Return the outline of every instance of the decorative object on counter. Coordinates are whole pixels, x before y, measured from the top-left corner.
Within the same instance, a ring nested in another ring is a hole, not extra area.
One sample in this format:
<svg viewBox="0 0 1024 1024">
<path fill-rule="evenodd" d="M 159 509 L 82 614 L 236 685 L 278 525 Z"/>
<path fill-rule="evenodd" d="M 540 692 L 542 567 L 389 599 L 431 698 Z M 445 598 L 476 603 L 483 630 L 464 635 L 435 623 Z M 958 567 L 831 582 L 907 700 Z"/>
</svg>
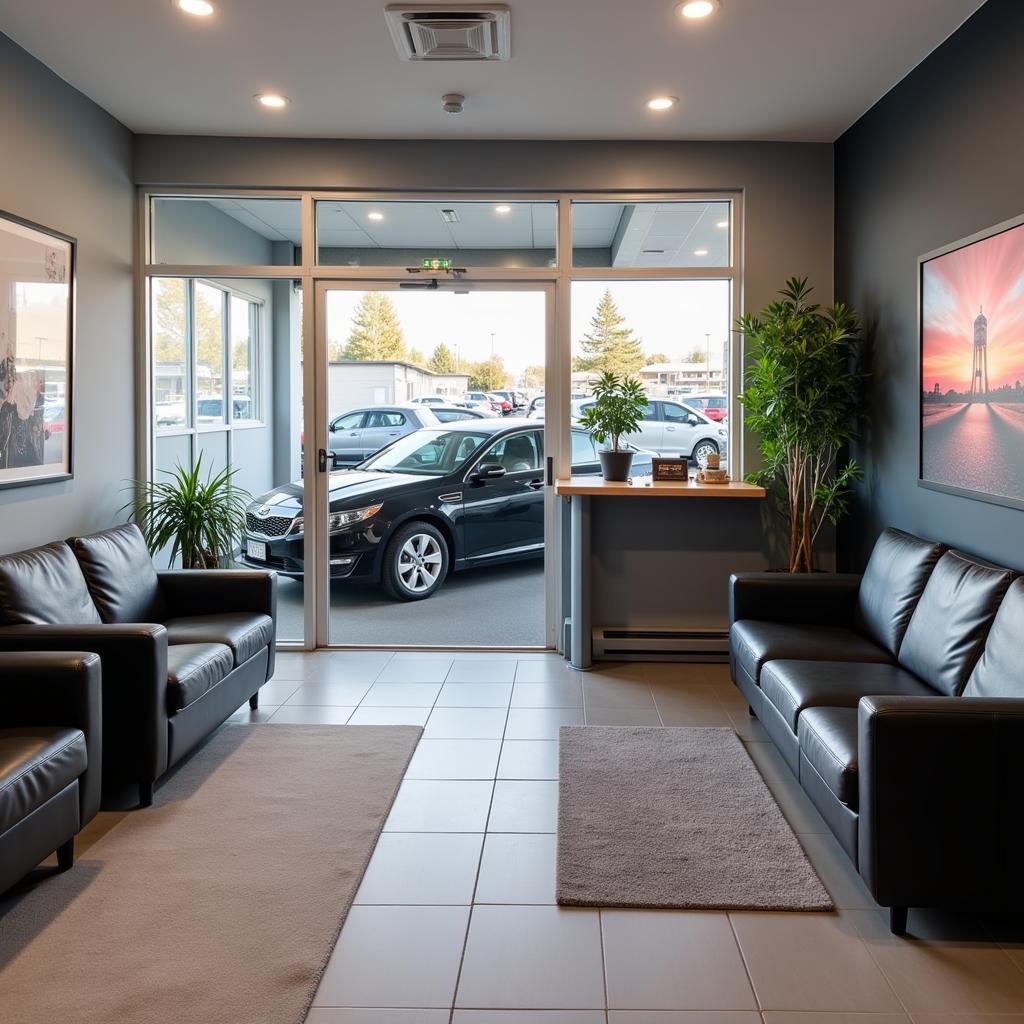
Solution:
<svg viewBox="0 0 1024 1024">
<path fill-rule="evenodd" d="M 789 278 L 778 299 L 758 315 L 744 314 L 736 326 L 746 337 L 751 357 L 746 373 L 746 390 L 739 397 L 746 411 L 746 426 L 759 435 L 763 468 L 747 477 L 749 482 L 763 485 L 773 497 L 788 528 L 788 572 L 813 572 L 815 543 L 825 521 L 836 524 L 847 511 L 853 483 L 863 476 L 855 460 L 838 461 L 840 454 L 856 436 L 858 421 L 863 410 L 863 385 L 867 375 L 860 367 L 860 319 L 855 311 L 841 303 L 827 309 L 807 300 L 811 291 L 806 278 Z"/>
<path fill-rule="evenodd" d="M 0 321 L 0 488 L 39 484 L 69 479 L 73 477 L 71 404 L 74 339 L 75 239 L 6 213 L 0 212 Z"/>
<path fill-rule="evenodd" d="M 1021 324 L 1024 317 L 1024 216 L 1020 216 L 919 257 L 920 405 L 920 433 L 919 484 L 924 487 L 1017 508 L 1024 508 L 1024 352 L 1021 347 Z"/>
<path fill-rule="evenodd" d="M 652 461 L 652 477 L 654 482 L 669 482 L 688 483 L 689 460 L 685 458 L 655 457 Z"/>
<path fill-rule="evenodd" d="M 174 471 L 160 471 L 173 478 L 167 482 L 136 481 L 131 485 L 137 496 L 120 511 L 130 511 L 130 517 L 141 529 L 153 556 L 170 546 L 170 566 L 180 554 L 183 569 L 214 569 L 226 564 L 235 552 L 243 531 L 247 505 L 252 499 L 250 493 L 232 484 L 236 469 L 229 467 L 214 476 L 211 470 L 202 481 L 202 457 L 201 453 L 190 471 L 178 465 Z"/>
<path fill-rule="evenodd" d="M 603 479 L 610 481 L 626 481 L 629 477 L 634 451 L 620 443 L 621 437 L 636 432 L 639 428 L 648 400 L 642 385 L 637 379 L 604 372 L 592 386 L 595 403 L 583 412 L 578 422 L 589 431 L 601 446 L 611 439 L 611 448 L 598 450 Z"/>
<path fill-rule="evenodd" d="M 709 467 L 698 470 L 696 476 L 697 482 L 708 484 L 728 484 L 730 480 L 729 470 Z"/>
<path fill-rule="evenodd" d="M 706 468 L 710 470 L 720 470 L 720 454 L 716 452 L 710 452 L 706 458 Z"/>
</svg>

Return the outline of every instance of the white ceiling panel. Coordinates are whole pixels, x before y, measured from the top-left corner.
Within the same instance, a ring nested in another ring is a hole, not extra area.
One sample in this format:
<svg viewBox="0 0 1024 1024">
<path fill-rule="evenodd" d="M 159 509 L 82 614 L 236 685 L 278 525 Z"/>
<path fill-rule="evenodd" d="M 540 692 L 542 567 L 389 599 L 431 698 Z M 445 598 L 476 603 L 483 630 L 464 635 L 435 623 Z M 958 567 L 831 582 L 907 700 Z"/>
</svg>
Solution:
<svg viewBox="0 0 1024 1024">
<path fill-rule="evenodd" d="M 673 13 L 675 0 L 511 0 L 511 60 L 485 63 L 402 63 L 385 26 L 384 0 L 217 0 L 212 19 L 189 18 L 167 1 L 89 0 L 0 0 L 0 24 L 6 34 L 135 131 L 224 135 L 371 138 L 642 139 L 751 139 L 833 141 L 979 7 L 984 0 L 723 0 L 719 12 L 702 22 L 686 22 Z M 252 98 L 264 90 L 281 92 L 292 101 L 282 112 L 260 108 Z M 674 94 L 681 102 L 666 114 L 650 113 L 643 102 L 654 94 Z M 466 94 L 465 112 L 455 116 L 442 112 L 441 95 L 457 91 Z"/>
</svg>

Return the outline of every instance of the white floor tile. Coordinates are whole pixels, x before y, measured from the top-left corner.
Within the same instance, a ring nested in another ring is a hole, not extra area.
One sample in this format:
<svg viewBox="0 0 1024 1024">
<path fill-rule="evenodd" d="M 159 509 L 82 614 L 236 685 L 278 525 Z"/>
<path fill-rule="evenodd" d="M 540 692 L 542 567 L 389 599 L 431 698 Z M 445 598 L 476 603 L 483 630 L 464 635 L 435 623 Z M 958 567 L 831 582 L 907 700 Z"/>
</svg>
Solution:
<svg viewBox="0 0 1024 1024">
<path fill-rule="evenodd" d="M 582 708 L 512 708 L 509 712 L 505 734 L 505 740 L 557 740 L 562 725 L 584 725 L 584 714 Z"/>
<path fill-rule="evenodd" d="M 448 738 L 471 739 L 501 739 L 504 733 L 507 711 L 503 708 L 435 708 L 428 719 L 424 734 L 425 738 L 433 739 Z"/>
<path fill-rule="evenodd" d="M 361 706 L 356 708 L 348 723 L 352 725 L 413 725 L 424 726 L 430 713 L 430 707 L 389 707 Z"/>
<path fill-rule="evenodd" d="M 599 919 L 596 911 L 540 907 L 476 906 L 473 910 L 455 1005 L 462 1008 L 604 1009 L 604 990 Z"/>
<path fill-rule="evenodd" d="M 457 1010 L 453 1016 L 453 1024 L 606 1024 L 605 1012 L 598 1010 Z"/>
<path fill-rule="evenodd" d="M 518 708 L 583 708 L 583 690 L 580 682 L 558 682 L 524 683 L 516 682 L 512 693 L 511 706 Z"/>
<path fill-rule="evenodd" d="M 507 708 L 510 702 L 513 687 L 511 683 L 456 683 L 446 682 L 441 690 L 436 703 L 438 707 L 494 707 Z"/>
<path fill-rule="evenodd" d="M 474 902 L 484 904 L 555 904 L 556 859 L 557 837 L 553 834 L 509 834 L 494 833 L 486 835 Z"/>
<path fill-rule="evenodd" d="M 355 709 L 351 707 L 333 706 L 292 706 L 284 705 L 274 712 L 268 721 L 268 724 L 346 724 Z"/>
<path fill-rule="evenodd" d="M 421 739 L 406 773 L 406 779 L 488 780 L 495 778 L 501 744 L 499 739 Z"/>
<path fill-rule="evenodd" d="M 433 1009 L 359 1008 L 317 1007 L 313 1006 L 305 1020 L 305 1024 L 448 1024 L 450 1012 L 446 1009 Z"/>
<path fill-rule="evenodd" d="M 575 683 L 579 682 L 581 674 L 569 667 L 569 663 L 560 657 L 552 657 L 543 660 L 519 661 L 517 665 L 515 681 L 521 683 L 563 682 L 570 683 Z"/>
<path fill-rule="evenodd" d="M 384 828 L 385 832 L 482 832 L 486 826 L 494 784 L 489 781 L 436 781 L 404 780 L 401 785 Z"/>
<path fill-rule="evenodd" d="M 558 778 L 558 740 L 506 740 L 503 744 L 498 769 L 498 779 L 539 780 L 552 780 Z"/>
<path fill-rule="evenodd" d="M 386 707 L 432 707 L 442 686 L 437 683 L 375 683 L 366 693 L 360 703 L 365 706 Z"/>
<path fill-rule="evenodd" d="M 554 833 L 557 829 L 558 783 L 554 781 L 499 781 L 495 783 L 492 806 L 487 828 L 488 832 L 523 833 Z"/>
<path fill-rule="evenodd" d="M 381 834 L 355 899 L 355 904 L 422 905 L 469 905 L 472 900 L 481 855 L 482 835 L 466 833 L 395 833 Z"/>
<path fill-rule="evenodd" d="M 414 907 L 352 906 L 314 1000 L 315 1006 L 450 1008 L 459 969 L 469 909 L 464 907 Z"/>
<path fill-rule="evenodd" d="M 360 702 L 371 686 L 369 681 L 328 682 L 322 678 L 299 685 L 284 703 L 289 706 L 355 706 Z"/>
<path fill-rule="evenodd" d="M 424 657 L 403 659 L 396 655 L 383 669 L 377 677 L 376 682 L 408 683 L 427 682 L 443 683 L 452 667 L 451 656 L 434 658 Z"/>
<path fill-rule="evenodd" d="M 452 683 L 512 683 L 516 677 L 516 660 L 500 660 L 496 654 L 494 660 L 486 659 L 475 659 L 455 660 L 446 680 Z"/>
</svg>

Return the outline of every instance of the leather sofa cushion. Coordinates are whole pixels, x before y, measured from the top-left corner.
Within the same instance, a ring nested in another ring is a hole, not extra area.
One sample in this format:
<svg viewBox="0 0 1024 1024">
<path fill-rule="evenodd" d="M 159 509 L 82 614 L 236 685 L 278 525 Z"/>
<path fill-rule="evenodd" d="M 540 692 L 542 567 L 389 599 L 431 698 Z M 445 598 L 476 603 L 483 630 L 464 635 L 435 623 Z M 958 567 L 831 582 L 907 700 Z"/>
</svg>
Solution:
<svg viewBox="0 0 1024 1024">
<path fill-rule="evenodd" d="M 935 691 L 906 670 L 892 664 L 774 660 L 764 666 L 761 676 L 761 688 L 765 697 L 779 712 L 795 734 L 800 715 L 807 708 L 819 706 L 842 708 L 856 708 L 862 696 L 936 696 Z"/>
<path fill-rule="evenodd" d="M 858 708 L 835 708 L 815 707 L 806 709 L 800 716 L 798 734 L 801 753 L 836 797 L 853 810 L 857 810 L 859 801 L 858 770 Z"/>
<path fill-rule="evenodd" d="M 70 538 L 68 542 L 78 561 L 95 605 L 104 623 L 160 623 L 167 612 L 154 566 L 142 533 L 135 524 L 127 524 L 90 535 Z"/>
<path fill-rule="evenodd" d="M 0 835 L 24 819 L 82 775 L 87 766 L 87 750 L 85 736 L 80 729 L 52 727 L 22 727 L 0 730 Z"/>
<path fill-rule="evenodd" d="M 913 612 L 934 568 L 945 549 L 943 545 L 924 540 L 899 530 L 888 528 L 879 536 L 861 581 L 858 596 L 858 608 L 865 632 L 895 657 L 898 653 Z"/>
<path fill-rule="evenodd" d="M 235 667 L 241 665 L 274 641 L 274 624 L 270 616 L 254 613 L 238 613 L 224 612 L 213 615 L 174 618 L 166 621 L 169 645 L 184 644 L 212 643 L 227 645 L 233 654 Z"/>
<path fill-rule="evenodd" d="M 184 709 L 219 683 L 233 670 L 233 658 L 231 650 L 225 645 L 214 643 L 175 644 L 168 649 L 167 711 L 172 715 Z"/>
<path fill-rule="evenodd" d="M 1018 578 L 1008 588 L 989 631 L 985 646 L 964 690 L 965 697 L 1024 697 L 1024 578 Z"/>
<path fill-rule="evenodd" d="M 101 624 L 101 618 L 91 598 L 86 581 L 70 548 L 63 541 L 0 557 L 0 620 L 9 625 Z"/>
<path fill-rule="evenodd" d="M 888 662 L 892 660 L 889 653 L 852 629 L 825 626 L 779 623 L 757 620 L 743 620 L 733 623 L 730 632 L 730 641 L 734 655 L 742 669 L 755 681 L 759 681 L 762 666 L 767 662 L 780 659 L 820 661 Z"/>
<path fill-rule="evenodd" d="M 941 693 L 951 696 L 960 695 L 979 657 L 994 617 L 1014 575 L 1011 571 L 970 557 L 957 551 L 948 551 L 938 562 L 915 609 L 899 652 L 899 663 Z"/>
</svg>

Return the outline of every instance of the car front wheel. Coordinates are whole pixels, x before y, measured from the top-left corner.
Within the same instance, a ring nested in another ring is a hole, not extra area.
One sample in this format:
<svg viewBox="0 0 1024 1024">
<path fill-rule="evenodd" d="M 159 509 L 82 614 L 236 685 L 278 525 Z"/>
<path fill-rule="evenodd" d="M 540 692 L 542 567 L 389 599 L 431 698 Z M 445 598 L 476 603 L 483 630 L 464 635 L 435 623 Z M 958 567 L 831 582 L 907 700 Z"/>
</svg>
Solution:
<svg viewBox="0 0 1024 1024">
<path fill-rule="evenodd" d="M 707 439 L 703 439 L 695 445 L 691 454 L 691 458 L 696 464 L 702 468 L 706 468 L 708 455 L 719 453 L 719 446 L 713 440 Z"/>
<path fill-rule="evenodd" d="M 441 586 L 448 570 L 449 558 L 447 543 L 439 530 L 428 523 L 414 522 L 399 529 L 392 540 L 386 553 L 383 574 L 384 589 L 392 598 L 408 601 L 421 600 L 432 596 Z"/>
</svg>

